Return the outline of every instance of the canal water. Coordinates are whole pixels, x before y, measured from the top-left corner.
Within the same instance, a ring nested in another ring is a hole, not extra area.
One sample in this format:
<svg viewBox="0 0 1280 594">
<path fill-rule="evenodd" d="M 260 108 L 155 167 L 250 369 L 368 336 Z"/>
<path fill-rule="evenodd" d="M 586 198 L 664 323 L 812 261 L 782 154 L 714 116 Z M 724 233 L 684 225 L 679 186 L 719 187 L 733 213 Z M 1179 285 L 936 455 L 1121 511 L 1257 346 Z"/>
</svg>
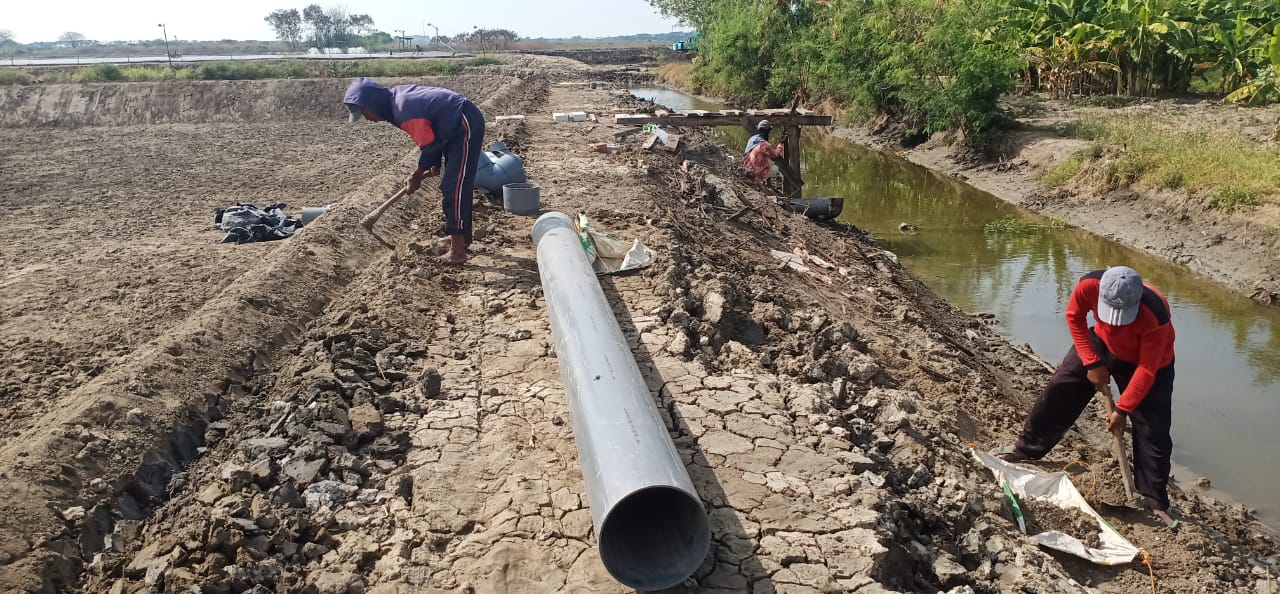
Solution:
<svg viewBox="0 0 1280 594">
<path fill-rule="evenodd" d="M 802 147 L 806 197 L 844 197 L 842 220 L 871 232 L 880 246 L 898 255 L 904 265 L 939 295 L 969 312 L 995 314 L 999 330 L 1017 344 L 1028 343 L 1052 364 L 1060 361 L 1071 345 L 1062 314 L 1077 278 L 1090 271 L 1116 265 L 1132 266 L 1169 298 L 1176 332 L 1177 373 L 1173 417 L 1175 477 L 1187 489 L 1196 490 L 1192 475 L 1210 477 L 1214 488 L 1257 510 L 1262 521 L 1280 528 L 1280 347 L 1280 308 L 1261 306 L 1187 270 L 1083 230 L 1057 227 L 1049 220 L 959 182 L 900 159 L 819 132 L 805 135 Z M 676 109 L 716 109 L 720 107 L 668 89 L 632 89 L 633 94 Z M 986 232 L 987 223 L 1011 217 L 1037 228 L 1018 234 Z M 728 147 L 745 145 L 745 131 L 724 129 L 719 133 Z M 898 230 L 904 221 L 919 228 L 909 234 Z"/>
</svg>

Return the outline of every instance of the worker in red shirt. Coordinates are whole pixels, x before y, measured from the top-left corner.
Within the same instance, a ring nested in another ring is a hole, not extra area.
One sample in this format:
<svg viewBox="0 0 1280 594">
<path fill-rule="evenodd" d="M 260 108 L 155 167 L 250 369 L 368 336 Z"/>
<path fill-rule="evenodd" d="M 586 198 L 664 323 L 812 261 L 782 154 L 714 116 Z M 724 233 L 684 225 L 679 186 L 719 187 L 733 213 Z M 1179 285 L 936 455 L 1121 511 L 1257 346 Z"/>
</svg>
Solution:
<svg viewBox="0 0 1280 594">
<path fill-rule="evenodd" d="M 1096 391 L 1111 397 L 1110 381 L 1114 378 L 1122 393 L 1107 421 L 1108 432 L 1123 431 L 1127 420 L 1132 422 L 1134 482 L 1147 507 L 1168 525 L 1177 524 L 1169 514 L 1170 504 L 1167 492 L 1172 444 L 1170 433 L 1172 395 L 1174 379 L 1174 332 L 1167 300 L 1155 288 L 1144 283 L 1135 269 L 1119 266 L 1088 273 L 1076 284 L 1066 310 L 1067 324 L 1074 343 L 1032 409 L 1014 446 L 996 451 L 1006 462 L 1042 458 L 1056 445 L 1083 412 Z M 1089 328 L 1086 315 L 1092 312 L 1096 324 Z"/>
</svg>

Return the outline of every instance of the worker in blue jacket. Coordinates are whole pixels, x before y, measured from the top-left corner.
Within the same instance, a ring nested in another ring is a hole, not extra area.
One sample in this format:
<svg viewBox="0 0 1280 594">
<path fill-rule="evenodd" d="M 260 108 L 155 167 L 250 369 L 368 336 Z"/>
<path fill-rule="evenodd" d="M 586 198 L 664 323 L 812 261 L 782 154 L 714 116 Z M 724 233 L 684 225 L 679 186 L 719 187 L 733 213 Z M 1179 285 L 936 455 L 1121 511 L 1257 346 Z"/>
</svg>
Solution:
<svg viewBox="0 0 1280 594">
<path fill-rule="evenodd" d="M 448 250 L 440 259 L 457 265 L 466 261 L 472 237 L 472 194 L 485 131 L 484 116 L 474 104 L 461 94 L 447 89 L 414 85 L 401 85 L 388 89 L 367 78 L 360 78 L 350 83 L 343 100 L 350 112 L 349 121 L 354 122 L 362 118 L 376 122 L 385 121 L 407 132 L 421 150 L 417 168 L 408 179 L 408 193 L 416 191 L 426 177 L 441 175 L 442 204 L 445 220 L 442 232 L 447 238 Z M 444 172 L 439 172 L 443 160 Z"/>
</svg>

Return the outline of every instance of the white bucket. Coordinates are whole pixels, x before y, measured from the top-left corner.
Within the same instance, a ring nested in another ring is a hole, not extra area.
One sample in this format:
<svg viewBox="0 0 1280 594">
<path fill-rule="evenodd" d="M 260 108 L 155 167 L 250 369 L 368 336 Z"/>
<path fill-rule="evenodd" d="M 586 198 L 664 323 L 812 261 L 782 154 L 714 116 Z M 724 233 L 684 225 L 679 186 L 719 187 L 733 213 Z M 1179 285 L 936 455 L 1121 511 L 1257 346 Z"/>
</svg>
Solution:
<svg viewBox="0 0 1280 594">
<path fill-rule="evenodd" d="M 515 214 L 528 215 L 536 215 L 540 213 L 540 189 L 538 185 L 533 183 L 511 183 L 503 185 L 503 203 L 504 209 Z"/>
</svg>

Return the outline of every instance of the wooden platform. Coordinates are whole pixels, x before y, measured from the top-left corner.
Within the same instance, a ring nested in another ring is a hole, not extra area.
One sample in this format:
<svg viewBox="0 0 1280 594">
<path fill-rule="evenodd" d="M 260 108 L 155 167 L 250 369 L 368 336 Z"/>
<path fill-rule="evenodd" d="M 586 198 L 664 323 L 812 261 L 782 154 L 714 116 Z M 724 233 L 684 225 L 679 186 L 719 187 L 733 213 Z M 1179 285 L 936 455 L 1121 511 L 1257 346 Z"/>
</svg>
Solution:
<svg viewBox="0 0 1280 594">
<path fill-rule="evenodd" d="M 801 126 L 832 126 L 833 116 L 819 115 L 810 110 L 769 109 L 765 110 L 724 110 L 720 111 L 690 110 L 672 112 L 657 109 L 653 114 L 614 114 L 615 124 L 635 126 L 654 124 L 665 126 L 741 126 L 750 133 L 755 131 L 758 121 L 768 119 L 774 128 L 785 130 L 783 142 L 785 158 L 774 159 L 783 175 L 785 195 L 797 199 L 802 198 L 804 182 L 801 178 Z"/>
</svg>

